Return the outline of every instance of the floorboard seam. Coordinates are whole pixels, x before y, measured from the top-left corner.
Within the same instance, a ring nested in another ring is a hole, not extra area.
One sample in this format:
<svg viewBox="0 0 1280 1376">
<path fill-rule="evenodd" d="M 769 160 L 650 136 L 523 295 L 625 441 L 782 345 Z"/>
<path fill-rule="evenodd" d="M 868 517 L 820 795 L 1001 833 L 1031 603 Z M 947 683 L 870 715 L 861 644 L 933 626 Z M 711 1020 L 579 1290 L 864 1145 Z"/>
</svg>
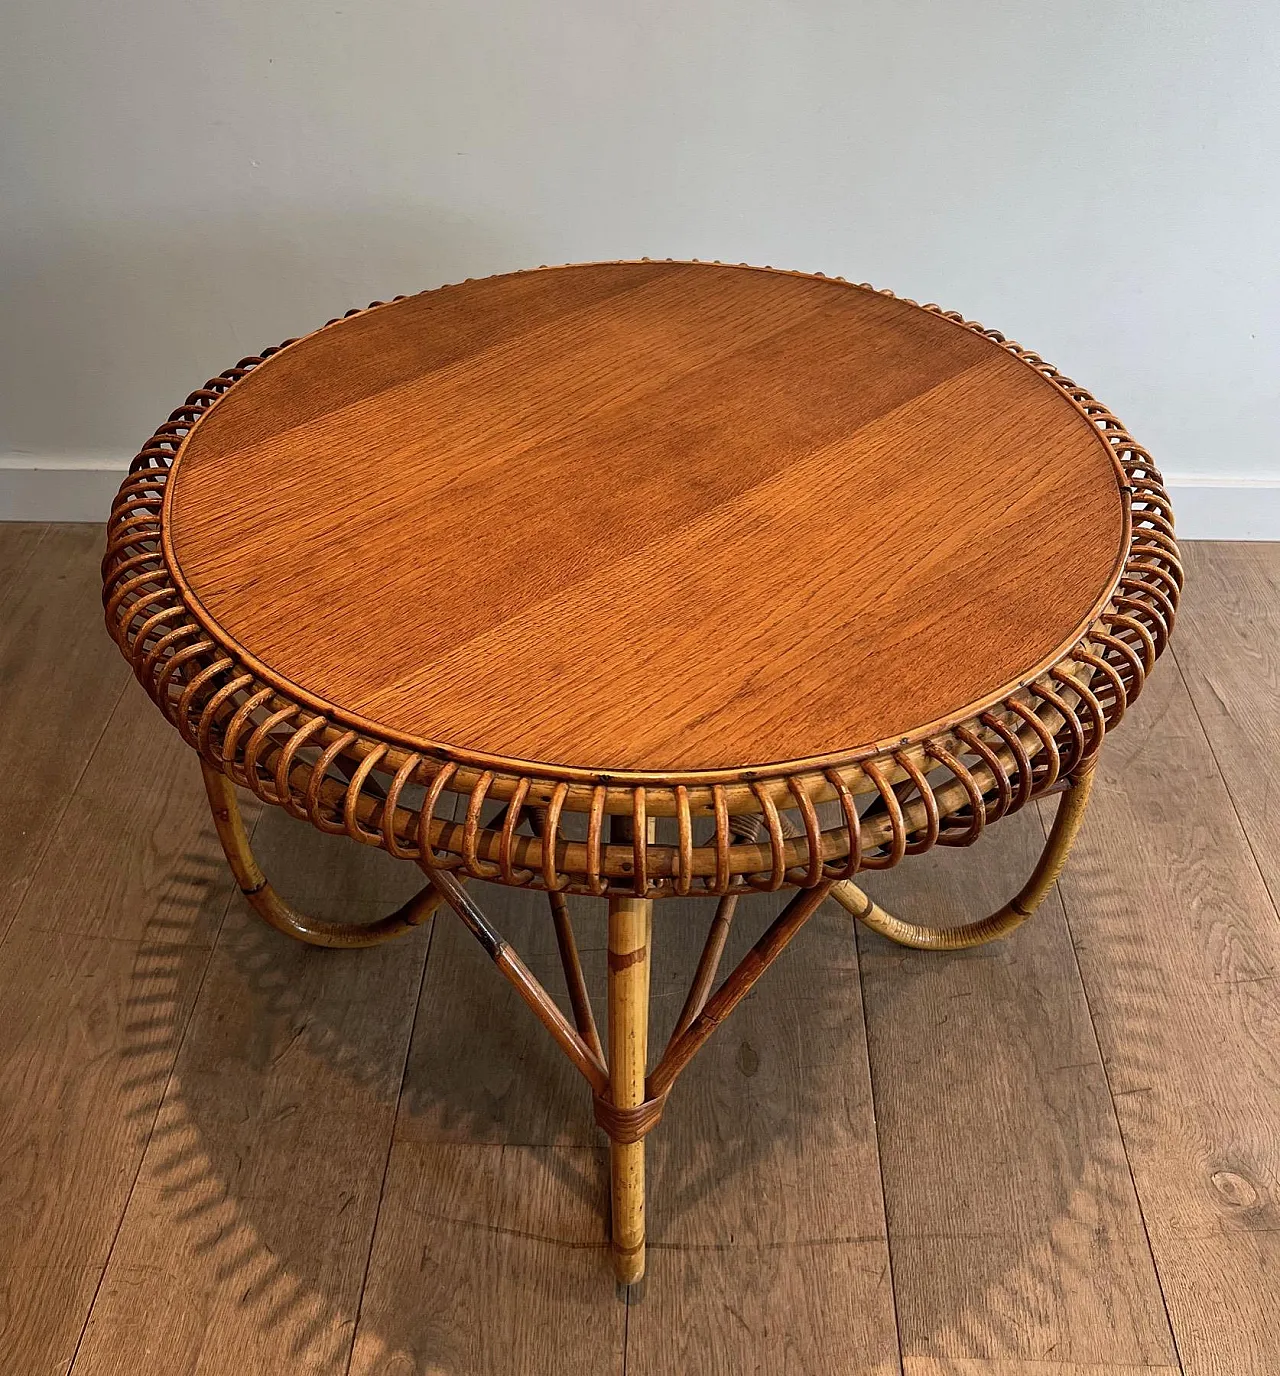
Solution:
<svg viewBox="0 0 1280 1376">
<path fill-rule="evenodd" d="M 1236 820 L 1277 921 L 1280 922 L 1280 902 L 1272 891 L 1243 817 L 1237 804 L 1229 781 L 1216 752 L 1212 737 L 1205 723 L 1189 679 L 1175 651 L 1170 647 L 1170 654 L 1187 694 L 1195 717 L 1229 801 Z"/>
<path fill-rule="evenodd" d="M 1170 1311 L 1164 1281 L 1151 1239 L 1145 1208 L 1133 1168 L 1129 1145 L 1116 1104 L 1116 1095 L 1097 1029 L 1096 1020 L 1088 986 L 1083 974 L 1071 921 L 1068 900 L 1060 881 L 1055 881 L 1054 888 L 1060 904 L 1073 962 L 1097 1052 L 1097 1059 L 1107 1087 L 1118 1139 L 1122 1149 L 1134 1199 L 1160 1297 L 1168 1334 L 1176 1363 L 1175 1367 L 1162 1366 L 1153 1368 L 1186 1373 Z M 1042 808 L 1037 808 L 1037 815 L 1047 841 L 1049 829 Z"/>
<path fill-rule="evenodd" d="M 181 1031 L 174 1047 L 163 1090 L 160 1095 L 137 1162 L 102 1268 L 83 1322 L 66 1376 L 73 1376 L 87 1331 L 121 1233 L 138 1180 L 150 1149 L 156 1125 L 167 1101 L 173 1081 L 173 1076 L 195 1016 L 232 903 L 239 893 L 232 883 L 220 916 L 214 941 L 205 950 L 204 964 Z"/>
<path fill-rule="evenodd" d="M 9 920 L 0 936 L 0 949 L 4 946 L 30 894 L 33 883 L 43 864 L 66 812 L 82 784 L 123 699 L 133 679 L 131 675 L 122 682 L 120 691 L 105 714 L 101 729 L 88 750 L 74 782 L 67 791 L 61 806 L 46 826 L 44 843 L 32 861 L 26 883 L 12 910 Z"/>
<path fill-rule="evenodd" d="M 343 1376 L 349 1376 L 363 1313 L 363 1304 L 378 1230 L 380 1223 L 390 1164 L 397 1138 L 396 1132 L 405 1083 L 424 992 L 427 971 L 434 943 L 435 927 L 441 913 L 438 909 L 432 918 L 422 965 L 418 989 L 406 1042 L 397 1097 L 396 1109 L 391 1119 L 383 1170 L 369 1240 L 347 1357 L 343 1369 Z"/>
<path fill-rule="evenodd" d="M 887 1199 L 884 1181 L 883 1148 L 877 1102 L 876 1075 L 870 1040 L 866 1001 L 861 968 L 860 935 L 855 922 L 851 920 L 849 936 L 857 964 L 859 996 L 867 1061 L 873 1121 L 876 1137 L 876 1160 L 885 1248 L 898 1359 L 897 1366 L 899 1376 L 905 1371 L 905 1363 L 893 1261 L 893 1247 L 887 1220 Z"/>
<path fill-rule="evenodd" d="M 43 524 L 36 540 L 24 561 L 15 571 L 9 592 L 0 601 L 0 614 L 4 613 L 7 609 L 9 602 L 16 596 L 22 580 L 48 535 L 51 528 L 49 524 Z"/>
</svg>

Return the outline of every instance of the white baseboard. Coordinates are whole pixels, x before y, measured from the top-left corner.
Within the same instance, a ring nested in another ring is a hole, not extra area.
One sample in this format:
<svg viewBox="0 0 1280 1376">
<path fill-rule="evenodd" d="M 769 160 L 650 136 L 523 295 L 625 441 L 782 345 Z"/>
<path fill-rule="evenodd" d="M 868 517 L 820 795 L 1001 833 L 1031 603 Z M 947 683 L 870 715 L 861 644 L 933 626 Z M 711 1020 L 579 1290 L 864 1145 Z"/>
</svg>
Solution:
<svg viewBox="0 0 1280 1376">
<path fill-rule="evenodd" d="M 0 521 L 103 522 L 127 468 L 128 460 L 114 455 L 54 456 L 0 453 Z M 1181 539 L 1228 540 L 1280 540 L 1280 478 L 1165 473 Z"/>
<path fill-rule="evenodd" d="M 1165 472 L 1164 477 L 1173 507 L 1179 538 L 1189 540 L 1280 541 L 1280 479 L 1239 476 L 1184 475 Z"/>
<path fill-rule="evenodd" d="M 129 458 L 106 454 L 67 456 L 10 453 L 0 455 L 0 521 L 57 522 L 104 522 L 128 468 Z"/>
</svg>

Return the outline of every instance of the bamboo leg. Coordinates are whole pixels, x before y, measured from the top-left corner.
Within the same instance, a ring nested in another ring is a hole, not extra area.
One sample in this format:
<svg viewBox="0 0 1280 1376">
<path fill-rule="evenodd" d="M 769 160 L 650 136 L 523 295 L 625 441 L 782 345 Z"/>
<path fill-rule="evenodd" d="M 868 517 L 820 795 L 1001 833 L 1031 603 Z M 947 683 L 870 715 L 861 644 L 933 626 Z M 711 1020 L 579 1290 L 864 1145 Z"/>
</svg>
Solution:
<svg viewBox="0 0 1280 1376">
<path fill-rule="evenodd" d="M 663 1098 L 697 1051 L 751 989 L 831 892 L 832 884 L 828 881 L 813 888 L 799 891 L 706 1003 L 687 1029 L 672 1041 L 648 1078 L 647 1091 L 651 1101 Z"/>
<path fill-rule="evenodd" d="M 563 893 L 552 892 L 548 895 L 558 947 L 576 1027 L 588 1046 L 603 1060 L 604 1054 L 576 944 L 572 922 Z"/>
<path fill-rule="evenodd" d="M 984 919 L 956 927 L 940 927 L 906 922 L 883 909 L 851 880 L 834 884 L 830 894 L 858 920 L 897 944 L 920 950 L 950 951 L 981 945 L 1008 935 L 1034 913 L 1063 870 L 1072 845 L 1082 823 L 1093 781 L 1095 758 L 1088 759 L 1077 771 L 1070 787 L 1061 796 L 1050 833 L 1031 877 L 1015 897 Z"/>
<path fill-rule="evenodd" d="M 710 994 L 723 953 L 737 905 L 737 895 L 725 895 L 720 898 L 684 1005 L 669 1038 L 667 1049 L 674 1045 L 701 1012 Z"/>
<path fill-rule="evenodd" d="M 608 926 L 608 1021 L 610 1097 L 617 1108 L 633 1108 L 645 1101 L 652 917 L 652 901 L 632 898 L 610 899 Z M 620 1283 L 629 1284 L 640 1280 L 645 1268 L 645 1146 L 643 1138 L 633 1142 L 610 1141 L 613 1254 L 616 1274 Z"/>
<path fill-rule="evenodd" d="M 468 929 L 488 954 L 500 972 L 512 985 L 525 1003 L 551 1034 L 561 1049 L 584 1076 L 596 1094 L 601 1094 L 609 1087 L 606 1065 L 587 1044 L 521 958 L 500 935 L 455 875 L 446 870 L 433 871 L 433 881 Z"/>
<path fill-rule="evenodd" d="M 330 922 L 305 916 L 277 895 L 254 858 L 231 780 L 201 760 L 202 773 L 217 833 L 232 874 L 249 903 L 270 926 L 302 942 L 328 948 L 356 948 L 376 945 L 406 933 L 425 922 L 439 906 L 443 897 L 431 882 L 393 913 L 369 924 Z"/>
<path fill-rule="evenodd" d="M 576 1027 L 583 1040 L 600 1060 L 604 1061 L 604 1053 L 582 968 L 565 894 L 550 890 L 547 894 L 552 915 L 557 944 Z M 533 831 L 539 837 L 545 836 L 546 809 L 530 809 Z"/>
</svg>

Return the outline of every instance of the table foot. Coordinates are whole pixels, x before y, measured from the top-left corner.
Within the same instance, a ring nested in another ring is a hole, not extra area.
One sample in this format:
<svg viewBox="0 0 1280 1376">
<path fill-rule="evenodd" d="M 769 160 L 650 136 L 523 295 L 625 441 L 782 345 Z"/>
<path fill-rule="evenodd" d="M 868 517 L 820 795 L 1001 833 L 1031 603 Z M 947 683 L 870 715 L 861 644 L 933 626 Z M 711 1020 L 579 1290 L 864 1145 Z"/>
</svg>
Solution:
<svg viewBox="0 0 1280 1376">
<path fill-rule="evenodd" d="M 852 880 L 833 884 L 830 895 L 857 919 L 894 943 L 918 950 L 950 951 L 979 946 L 1008 935 L 1031 916 L 1060 876 L 1081 825 L 1092 786 L 1096 756 L 1083 761 L 1071 780 L 1071 787 L 1062 793 L 1051 829 L 1032 876 L 1016 896 L 984 919 L 950 928 L 906 922 L 883 909 Z"/>
<path fill-rule="evenodd" d="M 443 896 L 431 881 L 393 913 L 372 923 L 341 923 L 312 918 L 301 913 L 276 893 L 254 858 L 231 779 L 201 761 L 202 774 L 218 836 L 230 868 L 244 896 L 269 926 L 309 945 L 338 949 L 370 947 L 410 932 L 425 922 L 442 902 Z"/>
</svg>

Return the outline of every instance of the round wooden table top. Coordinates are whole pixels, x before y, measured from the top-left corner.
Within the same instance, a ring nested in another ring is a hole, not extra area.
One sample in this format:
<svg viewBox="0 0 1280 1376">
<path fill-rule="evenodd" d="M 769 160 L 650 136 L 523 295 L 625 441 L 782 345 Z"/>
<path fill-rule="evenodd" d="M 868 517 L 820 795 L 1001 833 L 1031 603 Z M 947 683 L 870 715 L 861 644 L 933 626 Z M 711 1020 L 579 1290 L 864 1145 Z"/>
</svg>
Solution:
<svg viewBox="0 0 1280 1376">
<path fill-rule="evenodd" d="M 188 605 L 208 632 L 269 683 L 351 725 L 415 747 L 591 771 L 686 774 L 836 757 L 909 739 L 978 711 L 1034 677 L 1074 645 L 1107 603 L 1121 574 L 1131 532 L 1125 477 L 1103 435 L 1061 389 L 997 343 L 934 312 L 837 280 L 708 264 L 638 263 L 548 269 L 464 283 L 380 306 L 327 327 L 259 364 L 204 414 L 183 442 L 164 497 L 164 552 Z"/>
</svg>

